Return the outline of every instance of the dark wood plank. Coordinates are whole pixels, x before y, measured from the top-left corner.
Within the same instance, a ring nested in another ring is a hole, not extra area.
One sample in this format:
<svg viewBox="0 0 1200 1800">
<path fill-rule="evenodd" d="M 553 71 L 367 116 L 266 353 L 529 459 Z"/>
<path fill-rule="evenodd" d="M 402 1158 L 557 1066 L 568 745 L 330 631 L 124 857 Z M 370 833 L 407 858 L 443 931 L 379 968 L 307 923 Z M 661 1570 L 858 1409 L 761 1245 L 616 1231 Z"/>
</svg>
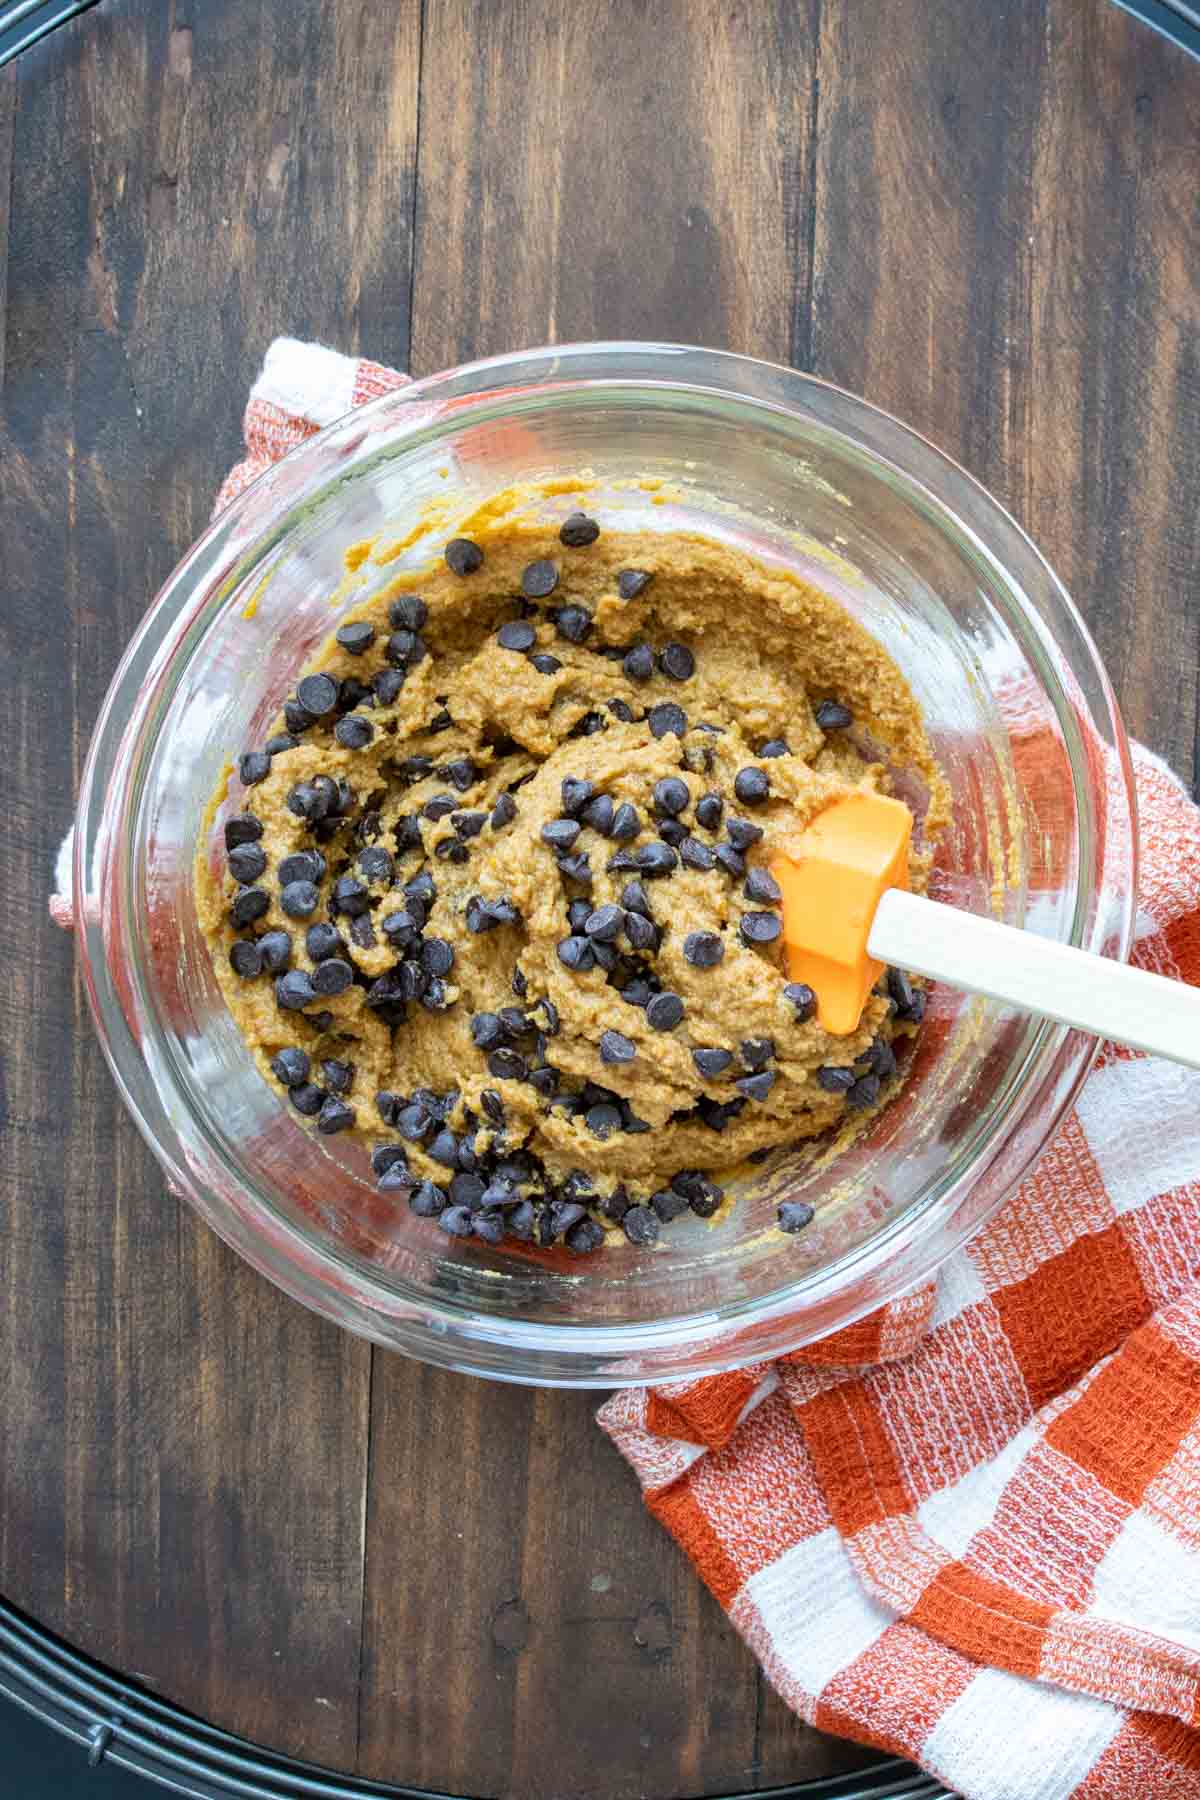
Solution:
<svg viewBox="0 0 1200 1800">
<path fill-rule="evenodd" d="M 92 1037 L 68 944 L 43 911 L 53 845 L 68 819 L 81 757 L 112 668 L 146 601 L 205 520 L 218 480 L 235 453 L 246 388 L 270 336 L 285 328 L 354 345 L 362 333 L 407 352 L 419 7 L 260 5 L 111 0 L 0 76 L 0 146 L 14 134 L 0 455 L 0 531 L 6 580 L 0 630 L 10 666 L 30 666 L 10 705 L 5 744 L 16 801 L 4 810 L 5 947 L 17 971 L 1 1000 L 8 1059 L 0 1281 L 3 1289 L 4 1455 L 0 1460 L 0 1588 L 70 1638 L 218 1722 L 294 1752 L 349 1767 L 355 1762 L 370 1352 L 256 1278 L 170 1198 L 122 1110 Z"/>
</svg>

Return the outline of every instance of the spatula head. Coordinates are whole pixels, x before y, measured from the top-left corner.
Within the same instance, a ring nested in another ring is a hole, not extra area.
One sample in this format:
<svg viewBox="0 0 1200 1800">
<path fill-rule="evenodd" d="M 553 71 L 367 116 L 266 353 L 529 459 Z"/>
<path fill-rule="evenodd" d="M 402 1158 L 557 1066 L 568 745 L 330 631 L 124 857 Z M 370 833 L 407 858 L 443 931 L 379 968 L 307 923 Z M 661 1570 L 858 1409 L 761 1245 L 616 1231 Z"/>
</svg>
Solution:
<svg viewBox="0 0 1200 1800">
<path fill-rule="evenodd" d="M 899 801 L 864 789 L 831 804 L 771 859 L 771 871 L 782 889 L 784 935 L 792 980 L 807 984 L 817 996 L 819 1024 L 833 1035 L 849 1035 L 857 1029 L 866 1000 L 885 967 L 867 954 L 867 943 L 879 899 L 889 887 L 909 887 L 908 855 L 913 821 L 909 808 Z"/>
</svg>

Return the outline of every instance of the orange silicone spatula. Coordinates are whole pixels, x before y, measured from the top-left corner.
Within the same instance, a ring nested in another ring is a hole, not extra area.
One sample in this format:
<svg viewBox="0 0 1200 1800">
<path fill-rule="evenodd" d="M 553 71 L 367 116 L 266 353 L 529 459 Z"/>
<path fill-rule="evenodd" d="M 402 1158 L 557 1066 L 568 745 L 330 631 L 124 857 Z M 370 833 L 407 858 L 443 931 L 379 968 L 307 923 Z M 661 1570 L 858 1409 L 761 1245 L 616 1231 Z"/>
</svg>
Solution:
<svg viewBox="0 0 1200 1800">
<path fill-rule="evenodd" d="M 833 1035 L 850 1035 L 857 1027 L 871 989 L 889 964 L 970 992 L 976 992 L 1089 1033 L 1200 1068 L 1200 990 L 908 892 L 908 854 L 913 818 L 904 803 L 863 789 L 828 806 L 771 860 L 771 870 L 782 890 L 784 935 L 792 978 L 811 987 L 817 997 L 819 1023 Z"/>
</svg>

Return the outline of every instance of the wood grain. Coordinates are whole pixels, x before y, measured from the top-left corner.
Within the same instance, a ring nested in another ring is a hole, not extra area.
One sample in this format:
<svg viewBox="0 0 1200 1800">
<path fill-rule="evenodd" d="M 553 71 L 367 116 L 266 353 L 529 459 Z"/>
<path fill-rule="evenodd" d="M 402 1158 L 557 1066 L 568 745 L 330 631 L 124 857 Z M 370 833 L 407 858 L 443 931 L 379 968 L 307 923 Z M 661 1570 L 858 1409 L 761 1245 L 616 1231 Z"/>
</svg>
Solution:
<svg viewBox="0 0 1200 1800">
<path fill-rule="evenodd" d="M 44 921 L 48 870 L 104 688 L 142 607 L 205 521 L 217 481 L 236 454 L 243 397 L 268 341 L 284 329 L 425 370 L 522 345 L 608 335 L 702 341 L 809 367 L 908 418 L 1006 500 L 1056 563 L 1096 630 L 1132 727 L 1190 772 L 1197 760 L 1200 525 L 1200 223 L 1196 158 L 1200 76 L 1188 58 L 1100 0 L 724 0 L 580 0 L 558 8 L 517 0 L 110 0 L 0 74 L 0 643 L 8 654 L 7 803 L 0 820 L 9 980 L 0 986 L 0 1590 L 73 1640 L 211 1719 L 286 1751 L 389 1780 L 524 1800 L 618 1800 L 763 1788 L 870 1763 L 873 1754 L 809 1732 L 772 1692 L 592 1421 L 595 1397 L 490 1387 L 370 1352 L 275 1294 L 170 1199 L 118 1102 L 95 1044 L 67 942 Z"/>
</svg>

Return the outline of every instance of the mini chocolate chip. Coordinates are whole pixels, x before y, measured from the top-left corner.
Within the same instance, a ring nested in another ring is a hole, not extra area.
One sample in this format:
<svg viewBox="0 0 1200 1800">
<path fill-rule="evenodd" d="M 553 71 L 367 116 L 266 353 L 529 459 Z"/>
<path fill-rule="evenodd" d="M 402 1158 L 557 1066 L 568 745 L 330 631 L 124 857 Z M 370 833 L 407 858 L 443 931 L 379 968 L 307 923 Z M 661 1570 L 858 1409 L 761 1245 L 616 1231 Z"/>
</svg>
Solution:
<svg viewBox="0 0 1200 1800">
<path fill-rule="evenodd" d="M 612 798 L 606 794 L 600 794 L 589 800 L 583 807 L 580 815 L 584 823 L 599 834 L 606 837 L 611 836 L 616 810 Z"/>
<path fill-rule="evenodd" d="M 606 1103 L 598 1103 L 587 1110 L 584 1122 L 588 1130 L 601 1141 L 605 1141 L 615 1132 L 620 1130 L 622 1121 L 620 1110 L 617 1106 Z"/>
<path fill-rule="evenodd" d="M 351 655 L 362 655 L 373 643 L 376 634 L 374 625 L 365 619 L 348 623 L 340 627 L 335 634 L 337 643 Z"/>
<path fill-rule="evenodd" d="M 623 658 L 622 668 L 624 673 L 629 680 L 640 683 L 650 680 L 654 672 L 654 658 L 652 648 L 648 643 L 642 642 L 631 648 Z"/>
<path fill-rule="evenodd" d="M 677 818 L 688 806 L 691 798 L 690 790 L 686 782 L 679 778 L 667 776 L 657 781 L 653 789 L 653 802 L 655 814 L 658 818 Z"/>
<path fill-rule="evenodd" d="M 238 766 L 240 779 L 247 786 L 258 784 L 266 778 L 271 769 L 271 755 L 265 751 L 250 751 L 241 755 Z"/>
<path fill-rule="evenodd" d="M 561 794 L 562 812 L 565 817 L 571 819 L 578 819 L 587 803 L 591 800 L 595 792 L 594 784 L 589 780 L 568 776 L 561 783 Z"/>
<path fill-rule="evenodd" d="M 518 810 L 516 801 L 510 793 L 502 793 L 497 798 L 491 814 L 491 824 L 494 830 L 498 830 L 510 823 L 517 817 Z"/>
<path fill-rule="evenodd" d="M 757 912 L 748 912 L 742 915 L 739 931 L 743 943 L 749 946 L 764 945 L 774 942 L 782 933 L 782 924 L 780 919 L 775 913 Z"/>
<path fill-rule="evenodd" d="M 226 850 L 231 851 L 241 846 L 256 842 L 263 836 L 263 826 L 261 821 L 252 814 L 246 813 L 232 816 L 226 821 L 224 828 L 224 839 Z"/>
<path fill-rule="evenodd" d="M 244 928 L 263 916 L 269 910 L 270 898 L 265 890 L 255 887 L 243 887 L 236 895 L 231 906 L 230 913 L 231 921 L 236 928 Z"/>
<path fill-rule="evenodd" d="M 663 992 L 653 996 L 646 1008 L 647 1022 L 653 1030 L 667 1031 L 675 1028 L 683 1019 L 685 1010 L 684 1003 L 679 996 L 671 992 Z"/>
<path fill-rule="evenodd" d="M 814 717 L 819 728 L 826 732 L 848 728 L 853 722 L 853 712 L 842 703 L 831 699 L 820 702 L 816 709 Z"/>
<path fill-rule="evenodd" d="M 588 914 L 583 927 L 586 934 L 590 939 L 600 942 L 612 942 L 620 932 L 623 920 L 622 908 L 614 904 L 607 904 Z"/>
<path fill-rule="evenodd" d="M 309 927 L 306 933 L 305 942 L 307 953 L 314 962 L 319 962 L 345 951 L 346 946 L 337 928 L 330 923 L 320 922 Z"/>
<path fill-rule="evenodd" d="M 571 603 L 559 609 L 554 621 L 557 634 L 566 641 L 578 645 L 585 641 L 591 630 L 593 621 L 592 615 L 585 607 Z"/>
<path fill-rule="evenodd" d="M 734 1058 L 729 1051 L 716 1047 L 694 1049 L 692 1053 L 694 1063 L 699 1073 L 707 1079 L 716 1079 L 729 1068 Z"/>
<path fill-rule="evenodd" d="M 617 841 L 629 841 L 637 837 L 641 829 L 641 821 L 637 808 L 629 802 L 622 802 L 616 809 L 608 836 Z"/>
<path fill-rule="evenodd" d="M 378 671 L 372 678 L 372 688 L 378 704 L 383 705 L 393 704 L 402 690 L 406 679 L 406 671 L 395 668 L 386 668 Z"/>
<path fill-rule="evenodd" d="M 334 738 L 344 749 L 359 750 L 365 748 L 374 738 L 374 727 L 370 721 L 360 714 L 352 713 L 338 720 L 334 730 Z"/>
<path fill-rule="evenodd" d="M 711 872 L 717 865 L 716 850 L 693 837 L 686 835 L 678 847 L 682 865 L 701 872 Z"/>
<path fill-rule="evenodd" d="M 242 979 L 251 979 L 261 974 L 263 967 L 262 954 L 257 941 L 239 940 L 232 945 L 229 957 L 230 963 L 235 973 Z"/>
<path fill-rule="evenodd" d="M 625 1064 L 633 1061 L 636 1056 L 636 1045 L 624 1035 L 612 1028 L 602 1032 L 599 1043 L 601 1059 L 608 1064 Z"/>
<path fill-rule="evenodd" d="M 669 1223 L 688 1210 L 688 1202 L 685 1197 L 668 1188 L 659 1191 L 651 1196 L 650 1204 L 657 1218 L 663 1223 Z"/>
<path fill-rule="evenodd" d="M 449 973 L 454 964 L 455 954 L 453 944 L 443 939 L 433 937 L 424 939 L 421 950 L 421 962 L 427 973 L 433 976 L 443 977 Z"/>
<path fill-rule="evenodd" d="M 690 649 L 678 642 L 672 641 L 665 646 L 659 657 L 659 666 L 663 674 L 676 681 L 688 681 L 695 673 L 695 658 Z"/>
<path fill-rule="evenodd" d="M 717 865 L 733 878 L 739 878 L 745 873 L 746 865 L 743 856 L 726 842 L 715 846 L 714 855 Z"/>
<path fill-rule="evenodd" d="M 597 521 L 579 510 L 571 514 L 564 520 L 559 532 L 560 541 L 565 545 L 574 548 L 585 547 L 596 541 L 600 533 L 600 527 Z"/>
<path fill-rule="evenodd" d="M 811 1019 L 816 1010 L 817 998 L 812 988 L 802 983 L 790 983 L 785 985 L 782 991 L 784 996 L 793 1006 L 797 1023 L 804 1023 Z"/>
<path fill-rule="evenodd" d="M 487 814 L 481 811 L 463 811 L 454 813 L 451 817 L 451 823 L 458 838 L 463 841 L 469 841 L 479 836 L 487 822 Z"/>
<path fill-rule="evenodd" d="M 569 850 L 579 836 L 581 827 L 578 821 L 570 818 L 557 818 L 547 822 L 542 826 L 540 835 L 543 842 L 558 850 Z"/>
<path fill-rule="evenodd" d="M 635 866 L 647 877 L 656 878 L 670 875 L 678 864 L 677 852 L 664 842 L 650 842 L 635 852 Z"/>
<path fill-rule="evenodd" d="M 267 868 L 267 856 L 259 844 L 242 844 L 229 851 L 227 861 L 230 874 L 240 883 L 244 885 L 252 884 Z"/>
<path fill-rule="evenodd" d="M 540 652 L 530 657 L 531 665 L 540 673 L 544 675 L 550 675 L 559 671 L 563 666 L 560 660 L 550 653 L 546 652 Z"/>
<path fill-rule="evenodd" d="M 716 831 L 720 826 L 724 808 L 724 802 L 719 794 L 709 792 L 700 797 L 696 804 L 695 816 L 697 823 L 707 830 Z"/>
<path fill-rule="evenodd" d="M 586 936 L 571 935 L 559 942 L 556 947 L 559 960 L 565 967 L 578 972 L 584 972 L 592 968 L 595 962 L 594 946 Z"/>
<path fill-rule="evenodd" d="M 292 943 L 290 935 L 281 928 L 265 932 L 257 941 L 264 969 L 273 974 L 278 974 L 286 970 L 291 957 Z"/>
<path fill-rule="evenodd" d="M 447 543 L 444 553 L 445 560 L 452 572 L 462 578 L 477 571 L 484 563 L 484 553 L 478 544 L 464 537 L 456 537 Z"/>
<path fill-rule="evenodd" d="M 275 985 L 275 993 L 277 1004 L 285 1010 L 300 1010 L 316 998 L 316 991 L 311 978 L 305 971 L 293 970 L 277 978 Z"/>
<path fill-rule="evenodd" d="M 369 892 L 365 885 L 352 876 L 346 875 L 341 877 L 335 882 L 332 893 L 331 910 L 339 910 L 348 917 L 355 917 L 366 911 L 369 905 Z"/>
<path fill-rule="evenodd" d="M 625 936 L 632 949 L 641 952 L 656 952 L 660 942 L 660 935 L 657 927 L 652 920 L 639 913 L 631 912 L 624 917 Z"/>
<path fill-rule="evenodd" d="M 684 959 L 693 967 L 708 969 L 717 966 L 723 959 L 725 952 L 725 941 L 719 933 L 711 931 L 701 931 L 688 934 L 684 940 L 683 949 Z"/>
<path fill-rule="evenodd" d="M 647 716 L 647 721 L 654 739 L 660 739 L 671 733 L 683 738 L 688 729 L 688 719 L 683 709 L 673 703 L 662 703 L 651 708 Z"/>
<path fill-rule="evenodd" d="M 845 1094 L 855 1083 L 855 1077 L 851 1069 L 840 1066 L 822 1066 L 817 1069 L 816 1078 L 818 1085 L 827 1092 Z"/>
<path fill-rule="evenodd" d="M 743 1064 L 748 1070 L 755 1071 L 762 1067 L 776 1056 L 776 1047 L 773 1039 L 766 1037 L 745 1039 L 740 1042 L 739 1051 Z"/>
<path fill-rule="evenodd" d="M 791 1234 L 799 1232 L 811 1223 L 815 1215 L 813 1207 L 809 1203 L 802 1201 L 784 1201 L 778 1204 L 777 1215 L 779 1227 L 782 1231 Z"/>
<path fill-rule="evenodd" d="M 858 1110 L 865 1109 L 876 1104 L 879 1098 L 881 1089 L 880 1077 L 873 1072 L 859 1077 L 846 1092 L 846 1107 Z"/>
<path fill-rule="evenodd" d="M 749 870 L 744 886 L 743 892 L 746 899 L 761 904 L 778 904 L 782 898 L 782 891 L 773 876 L 765 868 L 753 867 Z"/>
<path fill-rule="evenodd" d="M 354 972 L 351 963 L 339 957 L 333 957 L 318 963 L 312 974 L 311 980 L 316 992 L 325 997 L 334 997 L 344 992 L 352 985 Z"/>
<path fill-rule="evenodd" d="M 289 1090 L 289 1101 L 303 1116 L 314 1117 L 319 1114 L 325 1102 L 325 1095 L 319 1087 L 307 1082 L 293 1087 Z"/>
<path fill-rule="evenodd" d="M 655 1243 L 659 1237 L 660 1227 L 659 1219 L 651 1209 L 642 1205 L 634 1205 L 626 1211 L 621 1221 L 622 1227 L 629 1242 L 636 1246 L 645 1246 Z"/>
<path fill-rule="evenodd" d="M 617 589 L 620 598 L 625 601 L 633 600 L 647 587 L 653 577 L 651 572 L 633 569 L 619 571 L 617 579 Z"/>
<path fill-rule="evenodd" d="M 747 766 L 738 771 L 734 780 L 734 794 L 740 803 L 751 805 L 761 804 L 768 798 L 770 790 L 770 781 L 766 770 L 753 766 Z"/>
<path fill-rule="evenodd" d="M 554 562 L 548 559 L 539 559 L 526 566 L 520 577 L 522 591 L 528 598 L 536 600 L 545 598 L 551 594 L 557 586 L 559 577 L 558 569 Z"/>
<path fill-rule="evenodd" d="M 320 673 L 304 677 L 297 685 L 297 698 L 306 711 L 315 718 L 322 717 L 335 710 L 339 695 L 339 683 L 328 674 Z"/>
</svg>

